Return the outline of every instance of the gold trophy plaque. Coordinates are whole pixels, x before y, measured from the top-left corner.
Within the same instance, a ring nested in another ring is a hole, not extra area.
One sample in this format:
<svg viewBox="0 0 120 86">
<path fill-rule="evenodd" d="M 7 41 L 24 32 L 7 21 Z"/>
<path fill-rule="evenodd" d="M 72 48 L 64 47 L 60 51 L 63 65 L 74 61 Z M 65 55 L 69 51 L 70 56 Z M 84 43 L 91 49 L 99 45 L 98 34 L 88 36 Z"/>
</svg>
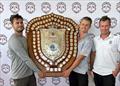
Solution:
<svg viewBox="0 0 120 86">
<path fill-rule="evenodd" d="M 39 17 L 34 18 L 28 22 L 26 33 L 27 37 L 27 41 L 28 45 L 29 53 L 30 56 L 33 61 L 41 71 L 46 72 L 46 76 L 62 76 L 62 72 L 70 67 L 74 61 L 77 55 L 77 53 L 78 31 L 77 25 L 72 19 L 68 18 L 58 15 L 52 13 L 50 14 Z"/>
</svg>

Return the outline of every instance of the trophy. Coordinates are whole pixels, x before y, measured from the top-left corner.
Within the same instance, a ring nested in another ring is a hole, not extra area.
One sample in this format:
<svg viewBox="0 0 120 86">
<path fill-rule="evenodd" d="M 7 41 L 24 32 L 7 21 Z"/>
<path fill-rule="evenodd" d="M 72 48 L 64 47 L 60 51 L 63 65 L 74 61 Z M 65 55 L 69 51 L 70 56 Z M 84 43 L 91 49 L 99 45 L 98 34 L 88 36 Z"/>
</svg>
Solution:
<svg viewBox="0 0 120 86">
<path fill-rule="evenodd" d="M 76 58 L 77 54 L 78 38 L 78 29 L 77 25 L 72 19 L 59 15 L 52 13 L 51 14 L 43 15 L 44 16 L 34 18 L 28 22 L 26 31 L 27 39 L 29 54 L 31 58 L 33 61 L 41 71 L 45 71 L 46 72 L 46 76 L 50 77 L 53 76 L 62 76 L 62 72 L 70 67 Z"/>
</svg>

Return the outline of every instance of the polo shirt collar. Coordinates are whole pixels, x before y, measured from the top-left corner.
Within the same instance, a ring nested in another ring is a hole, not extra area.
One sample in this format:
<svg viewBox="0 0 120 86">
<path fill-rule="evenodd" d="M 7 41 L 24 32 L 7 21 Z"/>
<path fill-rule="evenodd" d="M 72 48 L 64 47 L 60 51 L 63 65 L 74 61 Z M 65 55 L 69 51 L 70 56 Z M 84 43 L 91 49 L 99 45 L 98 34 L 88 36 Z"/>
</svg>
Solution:
<svg viewBox="0 0 120 86">
<path fill-rule="evenodd" d="M 113 35 L 110 31 L 110 33 L 109 36 L 106 38 L 104 39 L 106 40 L 114 36 Z M 99 34 L 98 39 L 102 39 Z"/>
</svg>

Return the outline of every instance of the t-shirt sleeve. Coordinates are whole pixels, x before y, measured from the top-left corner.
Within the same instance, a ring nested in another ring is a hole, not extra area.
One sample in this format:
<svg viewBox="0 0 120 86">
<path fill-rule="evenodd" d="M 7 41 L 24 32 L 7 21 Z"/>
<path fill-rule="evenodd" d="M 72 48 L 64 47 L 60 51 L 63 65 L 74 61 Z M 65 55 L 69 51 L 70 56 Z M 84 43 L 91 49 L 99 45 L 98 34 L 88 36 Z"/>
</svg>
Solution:
<svg viewBox="0 0 120 86">
<path fill-rule="evenodd" d="M 89 56 L 90 53 L 93 46 L 93 40 L 89 39 L 87 40 L 86 40 L 81 50 L 80 54 L 85 56 Z"/>
</svg>

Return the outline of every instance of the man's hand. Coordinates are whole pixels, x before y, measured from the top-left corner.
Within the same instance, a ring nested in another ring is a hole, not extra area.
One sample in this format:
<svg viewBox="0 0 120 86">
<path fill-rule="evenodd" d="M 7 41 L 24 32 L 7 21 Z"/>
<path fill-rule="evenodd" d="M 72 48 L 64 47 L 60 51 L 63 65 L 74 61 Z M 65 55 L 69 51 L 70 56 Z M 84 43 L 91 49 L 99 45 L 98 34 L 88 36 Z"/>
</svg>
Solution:
<svg viewBox="0 0 120 86">
<path fill-rule="evenodd" d="M 112 71 L 113 76 L 116 77 L 120 71 L 120 63 L 118 62 L 116 69 Z"/>
<path fill-rule="evenodd" d="M 94 78 L 94 76 L 93 71 L 88 71 L 88 75 L 92 78 Z"/>
<path fill-rule="evenodd" d="M 63 73 L 64 78 L 65 77 L 68 77 L 70 75 L 71 71 L 69 70 L 65 70 Z"/>
<path fill-rule="evenodd" d="M 46 73 L 42 71 L 41 70 L 38 74 L 39 77 L 41 78 L 45 78 L 46 77 Z"/>
<path fill-rule="evenodd" d="M 112 72 L 112 73 L 115 78 L 118 74 L 120 70 L 117 68 L 113 71 Z"/>
</svg>

